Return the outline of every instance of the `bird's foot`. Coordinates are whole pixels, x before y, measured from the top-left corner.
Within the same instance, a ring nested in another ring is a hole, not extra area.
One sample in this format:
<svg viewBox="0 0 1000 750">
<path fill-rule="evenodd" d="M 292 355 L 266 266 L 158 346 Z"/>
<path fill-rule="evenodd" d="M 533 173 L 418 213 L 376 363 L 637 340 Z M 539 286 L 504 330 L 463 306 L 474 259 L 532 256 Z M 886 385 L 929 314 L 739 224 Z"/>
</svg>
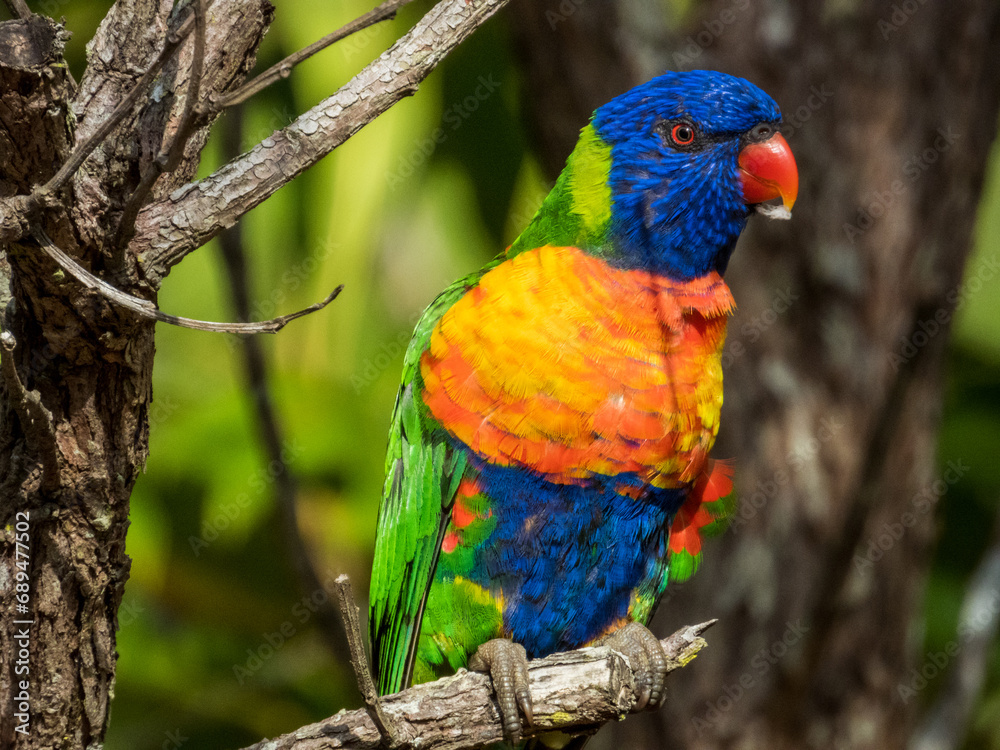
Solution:
<svg viewBox="0 0 1000 750">
<path fill-rule="evenodd" d="M 667 670 L 667 659 L 659 640 L 647 627 L 637 622 L 630 622 L 621 628 L 597 641 L 595 645 L 606 646 L 622 653 L 627 657 L 636 675 L 636 698 L 635 711 L 658 707 L 664 696 L 664 687 Z"/>
<path fill-rule="evenodd" d="M 490 673 L 499 706 L 504 734 L 511 743 L 516 742 L 520 738 L 521 728 L 518 707 L 524 713 L 527 725 L 531 725 L 533 721 L 532 704 L 528 686 L 527 656 L 523 646 L 506 639 L 493 639 L 481 645 L 469 660 L 468 668 L 473 671 Z"/>
</svg>

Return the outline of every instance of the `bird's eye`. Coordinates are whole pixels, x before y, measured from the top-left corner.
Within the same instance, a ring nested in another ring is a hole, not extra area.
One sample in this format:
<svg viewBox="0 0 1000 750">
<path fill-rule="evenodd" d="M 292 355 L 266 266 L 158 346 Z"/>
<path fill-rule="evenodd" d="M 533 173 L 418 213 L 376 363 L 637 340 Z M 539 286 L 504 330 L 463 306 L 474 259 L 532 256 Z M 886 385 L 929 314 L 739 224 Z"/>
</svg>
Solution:
<svg viewBox="0 0 1000 750">
<path fill-rule="evenodd" d="M 695 141 L 695 128 L 689 123 L 685 122 L 681 122 L 673 125 L 670 130 L 670 139 L 675 146 L 689 146 Z"/>
<path fill-rule="evenodd" d="M 771 137 L 775 131 L 774 126 L 768 123 L 760 123 L 753 128 L 750 133 L 751 140 L 756 141 L 764 141 Z"/>
</svg>

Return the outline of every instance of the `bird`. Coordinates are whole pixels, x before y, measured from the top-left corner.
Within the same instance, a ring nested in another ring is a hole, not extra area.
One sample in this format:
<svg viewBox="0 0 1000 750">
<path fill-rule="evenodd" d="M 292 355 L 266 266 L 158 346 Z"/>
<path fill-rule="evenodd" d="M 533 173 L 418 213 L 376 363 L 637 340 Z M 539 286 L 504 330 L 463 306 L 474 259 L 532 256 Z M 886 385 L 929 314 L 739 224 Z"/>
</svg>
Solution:
<svg viewBox="0 0 1000 750">
<path fill-rule="evenodd" d="M 742 230 L 753 213 L 788 219 L 798 193 L 798 170 L 790 148 L 779 131 L 782 116 L 774 100 L 752 82 L 713 70 L 663 73 L 596 108 L 548 196 L 516 240 L 483 268 L 453 283 L 424 310 L 407 349 L 390 431 L 369 594 L 370 640 L 378 690 L 383 696 L 467 668 L 491 674 L 505 739 L 516 742 L 533 719 L 526 660 L 589 645 L 608 644 L 639 664 L 635 708 L 655 707 L 664 697 L 665 655 L 647 626 L 670 580 L 691 576 L 700 560 L 702 535 L 731 510 L 732 466 L 708 456 L 717 435 L 722 398 L 722 356 L 727 320 L 736 305 L 723 276 Z"/>
</svg>

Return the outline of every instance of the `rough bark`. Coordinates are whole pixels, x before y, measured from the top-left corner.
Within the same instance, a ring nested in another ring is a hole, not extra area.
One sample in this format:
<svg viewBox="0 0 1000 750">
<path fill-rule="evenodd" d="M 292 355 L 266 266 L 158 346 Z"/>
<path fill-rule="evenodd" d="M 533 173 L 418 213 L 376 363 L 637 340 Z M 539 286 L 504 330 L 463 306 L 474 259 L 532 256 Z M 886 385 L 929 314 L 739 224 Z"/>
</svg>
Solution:
<svg viewBox="0 0 1000 750">
<path fill-rule="evenodd" d="M 518 22 L 518 34 L 525 48 L 561 58 L 566 39 L 597 33 L 596 47 L 616 48 L 623 68 L 646 64 L 641 79 L 666 69 L 716 68 L 748 77 L 774 96 L 782 107 L 803 181 L 791 223 L 752 221 L 727 275 L 740 309 L 731 326 L 726 359 L 726 402 L 716 455 L 735 457 L 742 508 L 733 529 L 706 548 L 706 563 L 693 581 L 669 594 L 658 622 L 694 619 L 708 611 L 720 617 L 721 648 L 676 681 L 666 709 L 648 722 L 630 722 L 600 734 L 594 746 L 713 748 L 903 748 L 912 731 L 918 700 L 902 701 L 899 692 L 919 660 L 921 606 L 933 537 L 937 474 L 935 453 L 948 326 L 956 303 L 989 148 L 995 135 L 1000 89 L 994 66 L 1000 52 L 1000 10 L 991 2 L 865 3 L 833 8 L 819 2 L 762 4 L 727 1 L 697 4 L 690 19 L 657 37 L 634 27 L 635 0 L 618 0 L 618 18 L 601 26 L 587 25 L 586 4 L 567 14 L 567 3 L 547 2 L 534 13 L 561 12 L 560 33 Z M 904 530 L 882 550 L 878 540 L 894 523 Z M 545 80 L 534 68 L 537 54 L 527 56 L 527 80 Z M 566 133 L 547 144 L 566 153 Z M 532 101 L 549 102 L 543 91 Z"/>
<path fill-rule="evenodd" d="M 556 654 L 528 663 L 535 722 L 523 735 L 532 736 L 555 730 L 588 734 L 608 722 L 625 718 L 635 705 L 635 674 L 627 659 L 617 652 L 601 646 Z M 397 740 L 407 746 L 444 750 L 462 750 L 504 743 L 501 719 L 488 676 L 462 670 L 455 676 L 416 686 L 382 700 L 382 712 L 391 722 Z M 245 750 L 321 750 L 325 748 L 349 748 L 355 750 L 377 750 L 383 741 L 366 709 L 340 712 L 330 718 L 275 739 L 263 741 Z M 667 670 L 669 674 L 690 662 L 706 644 L 701 635 L 713 622 L 683 628 L 661 642 L 667 657 Z"/>
</svg>

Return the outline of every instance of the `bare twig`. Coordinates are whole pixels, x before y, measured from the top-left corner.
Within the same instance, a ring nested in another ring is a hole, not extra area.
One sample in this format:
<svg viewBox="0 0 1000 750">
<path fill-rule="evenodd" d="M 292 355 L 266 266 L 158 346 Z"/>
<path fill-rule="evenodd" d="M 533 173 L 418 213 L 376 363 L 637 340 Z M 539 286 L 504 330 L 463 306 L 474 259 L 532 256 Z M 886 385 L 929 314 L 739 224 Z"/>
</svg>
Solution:
<svg viewBox="0 0 1000 750">
<path fill-rule="evenodd" d="M 381 735 L 383 745 L 387 747 L 396 747 L 403 741 L 395 725 L 384 711 L 382 700 L 377 692 L 365 650 L 358 609 L 349 578 L 346 574 L 342 574 L 335 579 L 339 606 L 350 650 L 350 658 L 357 681 L 359 690 L 365 702 L 369 716 Z"/>
<path fill-rule="evenodd" d="M 400 7 L 414 0 L 386 0 L 377 7 L 317 41 L 283 59 L 236 90 L 219 97 L 211 103 L 214 110 L 221 110 L 243 102 L 279 79 L 287 77 L 294 66 L 334 43 L 379 22 L 393 18 Z"/>
<path fill-rule="evenodd" d="M 527 737 L 556 730 L 587 732 L 629 713 L 635 705 L 635 678 L 633 670 L 622 655 L 605 647 L 599 647 L 552 655 L 529 663 L 529 678 L 534 707 L 534 723 L 524 731 Z M 419 738 L 420 748 L 458 750 L 505 742 L 497 705 L 488 675 L 461 670 L 454 676 L 414 687 L 398 694 L 381 698 L 384 709 L 402 737 Z M 358 750 L 377 750 L 383 739 L 365 708 L 353 711 L 342 711 L 330 718 L 275 739 L 260 742 L 245 750 L 301 750 L 320 748 L 344 748 Z M 669 672 L 684 667 L 706 644 L 702 636 L 715 620 L 684 628 L 661 642 L 667 655 Z"/>
<path fill-rule="evenodd" d="M 194 37 L 192 59 L 182 112 L 173 136 L 146 168 L 122 213 L 113 245 L 115 257 L 115 267 L 121 267 L 125 247 L 134 230 L 135 219 L 158 178 L 165 172 L 171 172 L 176 169 L 182 160 L 184 150 L 194 130 L 201 110 L 199 100 L 205 53 L 205 0 L 194 0 L 191 4 L 194 16 Z"/>
<path fill-rule="evenodd" d="M 949 670 L 947 682 L 915 733 L 910 744 L 910 750 L 951 750 L 961 746 L 967 732 L 969 720 L 985 680 L 990 646 L 995 641 L 1000 623 L 1000 515 L 998 515 L 992 543 L 973 575 L 960 610 L 958 634 L 947 651 L 948 655 L 955 654 Z"/>
<path fill-rule="evenodd" d="M 441 0 L 400 40 L 341 89 L 251 150 L 207 177 L 176 190 L 171 195 L 142 209 L 130 250 L 143 260 L 143 272 L 153 280 L 162 278 L 172 266 L 307 169 L 403 97 L 413 93 L 426 75 L 456 46 L 509 0 Z"/>
<path fill-rule="evenodd" d="M 324 300 L 299 311 L 265 321 L 248 323 L 230 323 L 203 321 L 166 314 L 159 310 L 154 303 L 125 293 L 90 273 L 54 244 L 43 229 L 34 229 L 33 234 L 44 252 L 64 270 L 86 286 L 97 291 L 103 296 L 118 305 L 135 313 L 141 317 L 182 327 L 205 331 L 241 334 L 275 333 L 293 320 L 324 308 L 334 300 L 342 290 L 343 286 L 339 286 Z"/>
<path fill-rule="evenodd" d="M 22 19 L 23 20 L 29 18 L 32 14 L 25 1 L 26 0 L 4 0 L 4 4 L 8 9 L 13 17 Z"/>
</svg>

